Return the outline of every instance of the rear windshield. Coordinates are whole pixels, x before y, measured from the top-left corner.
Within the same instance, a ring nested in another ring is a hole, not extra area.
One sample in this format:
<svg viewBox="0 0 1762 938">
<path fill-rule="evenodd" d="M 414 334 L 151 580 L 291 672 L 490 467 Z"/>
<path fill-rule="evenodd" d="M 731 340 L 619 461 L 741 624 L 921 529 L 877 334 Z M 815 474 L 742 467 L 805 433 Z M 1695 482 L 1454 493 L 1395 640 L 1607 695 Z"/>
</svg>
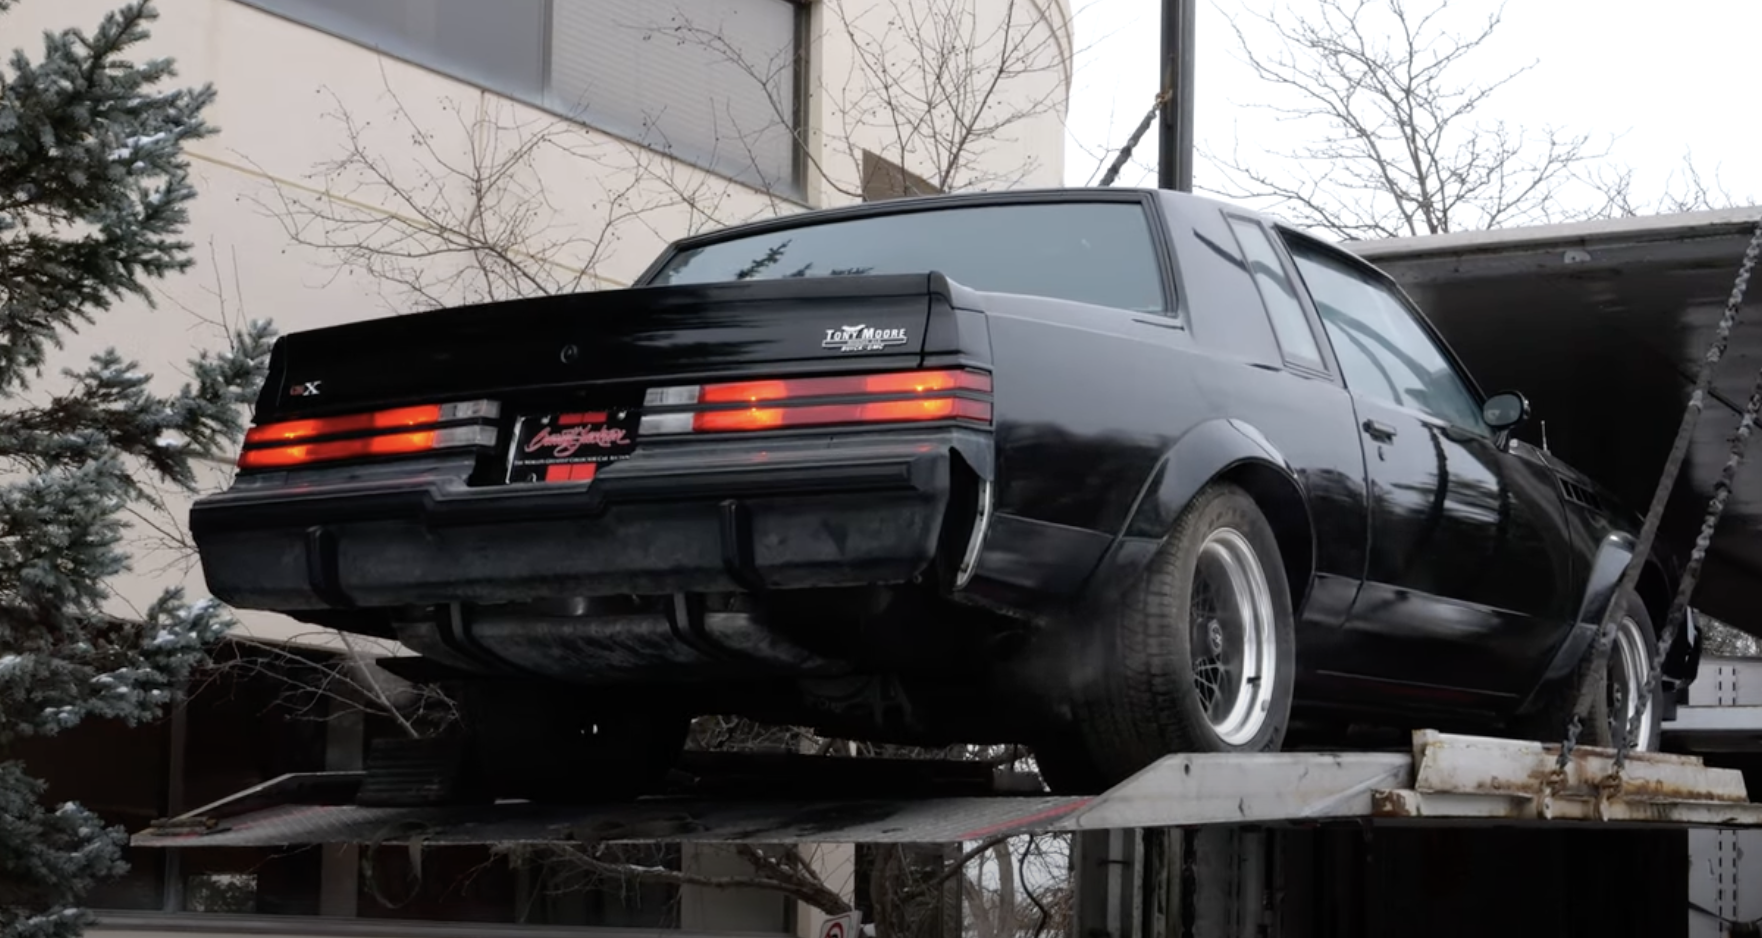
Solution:
<svg viewBox="0 0 1762 938">
<path fill-rule="evenodd" d="M 945 208 L 821 223 L 718 242 L 678 254 L 650 282 L 656 285 L 699 284 L 734 280 L 941 272 L 960 284 L 977 290 L 1042 296 L 1139 311 L 1165 311 L 1166 303 L 1148 221 L 1140 203 L 1074 203 L 1067 202 Z"/>
</svg>

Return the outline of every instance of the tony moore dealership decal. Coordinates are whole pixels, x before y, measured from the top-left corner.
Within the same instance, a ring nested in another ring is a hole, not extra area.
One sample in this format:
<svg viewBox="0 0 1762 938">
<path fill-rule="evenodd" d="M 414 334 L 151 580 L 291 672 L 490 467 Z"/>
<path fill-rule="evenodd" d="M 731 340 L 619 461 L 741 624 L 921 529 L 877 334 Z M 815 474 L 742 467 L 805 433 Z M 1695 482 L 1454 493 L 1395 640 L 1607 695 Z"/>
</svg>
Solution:
<svg viewBox="0 0 1762 938">
<path fill-rule="evenodd" d="M 908 339 L 904 328 L 877 328 L 858 323 L 825 330 L 825 337 L 822 343 L 822 348 L 844 352 L 876 351 L 906 343 Z"/>
</svg>

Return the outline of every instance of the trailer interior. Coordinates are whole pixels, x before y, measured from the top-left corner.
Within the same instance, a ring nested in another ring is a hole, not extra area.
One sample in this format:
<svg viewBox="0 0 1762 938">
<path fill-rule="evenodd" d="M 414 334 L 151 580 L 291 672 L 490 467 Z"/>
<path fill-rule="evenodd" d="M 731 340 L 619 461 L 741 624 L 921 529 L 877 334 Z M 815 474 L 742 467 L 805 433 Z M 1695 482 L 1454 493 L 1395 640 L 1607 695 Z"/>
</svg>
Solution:
<svg viewBox="0 0 1762 938">
<path fill-rule="evenodd" d="M 1636 513 L 1645 513 L 1681 421 L 1692 388 L 1733 288 L 1736 273 L 1762 210 L 1744 209 L 1352 243 L 1347 246 L 1400 280 L 1488 391 L 1518 390 L 1530 398 L 1534 416 L 1519 436 L 1556 454 L 1611 489 Z M 1681 558 L 1689 554 L 1762 360 L 1762 290 L 1751 288 L 1722 359 L 1659 532 L 1659 544 Z M 1747 460 L 1739 472 L 1692 599 L 1696 608 L 1752 635 L 1762 636 L 1762 472 Z"/>
</svg>

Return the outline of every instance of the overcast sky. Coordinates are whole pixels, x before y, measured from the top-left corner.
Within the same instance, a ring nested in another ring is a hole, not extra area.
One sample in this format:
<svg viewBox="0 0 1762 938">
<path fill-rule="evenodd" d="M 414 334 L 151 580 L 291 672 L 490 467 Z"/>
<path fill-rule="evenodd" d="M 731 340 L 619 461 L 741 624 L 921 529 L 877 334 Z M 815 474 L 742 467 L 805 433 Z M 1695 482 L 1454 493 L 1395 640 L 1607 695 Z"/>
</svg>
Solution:
<svg viewBox="0 0 1762 938">
<path fill-rule="evenodd" d="M 1459 79 L 1496 78 L 1533 61 L 1536 67 L 1498 93 L 1482 110 L 1482 117 L 1535 128 L 1550 124 L 1615 140 L 1614 158 L 1635 169 L 1645 195 L 1664 184 L 1689 150 L 1704 173 L 1716 168 L 1726 191 L 1748 203 L 1762 196 L 1762 132 L 1754 118 L 1762 92 L 1755 65 L 1762 54 L 1762 4 L 1753 0 L 1678 0 L 1672 4 L 1636 0 L 1514 0 L 1505 6 L 1502 24 L 1480 51 L 1456 67 Z M 1122 142 L 1154 99 L 1159 73 L 1159 0 L 1075 0 L 1080 54 L 1075 71 L 1066 162 L 1068 184 L 1084 184 L 1097 175 L 1096 159 L 1083 151 Z M 1195 137 L 1201 146 L 1227 153 L 1236 144 L 1244 157 L 1295 145 L 1316 129 L 1274 120 L 1251 106 L 1278 100 L 1275 90 L 1254 78 L 1223 10 L 1237 5 L 1198 0 Z M 1155 184 L 1156 139 L 1149 135 L 1119 185 Z M 1447 21 L 1475 29 L 1497 5 L 1490 0 L 1455 0 L 1445 14 Z M 1242 0 L 1250 9 L 1312 11 L 1317 0 Z M 1256 45 L 1277 40 L 1252 18 L 1234 13 Z M 1199 188 L 1217 177 L 1201 159 L 1195 170 Z M 1434 0 L 1411 0 L 1410 9 L 1430 8 Z"/>
</svg>

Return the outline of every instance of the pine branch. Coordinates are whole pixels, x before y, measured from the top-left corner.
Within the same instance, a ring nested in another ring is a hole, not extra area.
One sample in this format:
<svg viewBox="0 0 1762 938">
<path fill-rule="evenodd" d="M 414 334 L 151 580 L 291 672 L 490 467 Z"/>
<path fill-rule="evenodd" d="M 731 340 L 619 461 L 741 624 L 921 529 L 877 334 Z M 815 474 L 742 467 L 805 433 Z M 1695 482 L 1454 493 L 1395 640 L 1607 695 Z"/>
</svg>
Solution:
<svg viewBox="0 0 1762 938">
<path fill-rule="evenodd" d="M 14 55 L 0 86 L 0 393 L 21 388 L 42 368 L 49 347 L 60 347 L 59 333 L 93 323 L 93 316 L 127 295 L 151 302 L 145 282 L 186 270 L 190 245 L 178 237 L 188 220 L 187 205 L 195 196 L 182 146 L 216 132 L 200 115 L 214 98 L 213 88 L 161 90 L 157 87 L 176 73 L 169 59 L 131 63 L 124 54 L 149 36 L 145 25 L 158 17 L 150 3 L 138 0 L 106 16 L 92 37 L 74 28 L 45 36 L 41 60 L 33 63 L 21 50 Z"/>
<path fill-rule="evenodd" d="M 92 718 L 138 723 L 158 717 L 207 658 L 207 650 L 233 622 L 216 602 L 187 602 L 179 590 L 168 590 L 135 620 L 110 614 L 113 579 L 130 568 L 123 542 L 129 519 L 156 502 L 160 483 L 193 489 L 199 468 L 229 458 L 243 430 L 242 408 L 261 384 L 274 332 L 259 322 L 233 331 L 227 349 L 197 354 L 187 382 L 173 393 L 156 392 L 150 377 L 114 349 L 95 355 L 84 369 L 61 371 L 62 384 L 41 401 L 21 397 L 65 338 L 125 298 L 152 305 L 149 282 L 189 268 L 191 246 L 181 238 L 195 196 L 183 147 L 214 132 L 200 114 L 215 97 L 212 88 L 162 88 L 176 73 L 169 59 L 130 59 L 157 14 L 150 3 L 137 0 L 108 15 L 91 35 L 72 29 L 46 35 L 37 61 L 18 51 L 0 74 L 0 399 L 0 463 L 10 479 L 0 487 L 0 758 L 19 737 L 56 735 Z M 98 882 L 123 871 L 123 836 L 77 805 L 44 806 L 45 790 L 15 762 L 0 762 L 0 938 L 69 938 L 88 921 L 78 902 Z"/>
</svg>

